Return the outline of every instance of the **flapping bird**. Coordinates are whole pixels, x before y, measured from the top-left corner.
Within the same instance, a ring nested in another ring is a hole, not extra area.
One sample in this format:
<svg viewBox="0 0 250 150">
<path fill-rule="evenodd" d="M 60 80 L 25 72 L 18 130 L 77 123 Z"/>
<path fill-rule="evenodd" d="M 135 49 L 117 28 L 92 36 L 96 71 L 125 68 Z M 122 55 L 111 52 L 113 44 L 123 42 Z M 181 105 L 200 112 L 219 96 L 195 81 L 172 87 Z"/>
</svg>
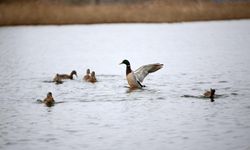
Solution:
<svg viewBox="0 0 250 150">
<path fill-rule="evenodd" d="M 126 75 L 127 81 L 130 87 L 130 88 L 134 89 L 135 88 L 141 88 L 145 86 L 143 85 L 142 84 L 142 83 L 146 76 L 150 73 L 152 73 L 162 68 L 163 66 L 163 64 L 158 63 L 145 65 L 141 66 L 141 67 L 134 71 L 131 68 L 130 63 L 129 61 L 125 59 L 119 64 L 125 64 L 126 66 Z"/>
</svg>

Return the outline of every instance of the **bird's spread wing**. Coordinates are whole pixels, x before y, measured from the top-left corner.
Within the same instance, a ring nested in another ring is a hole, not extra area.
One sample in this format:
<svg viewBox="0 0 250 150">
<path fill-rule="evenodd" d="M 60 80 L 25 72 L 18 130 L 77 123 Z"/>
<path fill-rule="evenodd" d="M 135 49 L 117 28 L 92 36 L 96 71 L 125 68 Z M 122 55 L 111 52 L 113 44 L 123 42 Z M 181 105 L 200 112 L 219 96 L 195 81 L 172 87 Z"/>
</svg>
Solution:
<svg viewBox="0 0 250 150">
<path fill-rule="evenodd" d="M 157 63 L 153 64 L 151 64 L 142 66 L 136 70 L 134 72 L 135 75 L 137 80 L 141 82 L 143 82 L 144 78 L 150 73 L 152 73 L 162 68 L 163 66 L 163 64 Z"/>
</svg>

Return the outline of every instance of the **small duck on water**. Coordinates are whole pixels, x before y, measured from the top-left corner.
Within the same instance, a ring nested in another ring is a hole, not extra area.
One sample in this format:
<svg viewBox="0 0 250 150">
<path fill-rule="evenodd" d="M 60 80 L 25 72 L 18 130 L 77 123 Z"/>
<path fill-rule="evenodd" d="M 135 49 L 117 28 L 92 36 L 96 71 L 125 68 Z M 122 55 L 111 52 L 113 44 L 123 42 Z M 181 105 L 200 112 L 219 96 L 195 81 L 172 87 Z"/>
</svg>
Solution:
<svg viewBox="0 0 250 150">
<path fill-rule="evenodd" d="M 73 76 L 74 74 L 77 78 L 77 73 L 74 69 L 70 74 L 71 75 L 65 74 L 56 74 L 56 75 L 53 80 L 53 81 L 57 83 L 57 82 L 59 83 L 62 81 L 60 80 L 67 79 L 73 80 Z"/>
<path fill-rule="evenodd" d="M 145 87 L 142 83 L 145 77 L 150 73 L 152 73 L 162 68 L 163 66 L 163 64 L 158 63 L 145 65 L 141 66 L 141 67 L 134 71 L 131 68 L 130 63 L 129 61 L 125 59 L 119 64 L 125 64 L 126 66 L 126 75 L 127 81 L 131 89 L 135 89 Z"/>
<path fill-rule="evenodd" d="M 210 98 L 212 103 L 213 101 L 214 103 L 214 98 L 216 90 L 211 88 L 210 91 L 207 91 L 202 95 L 206 98 Z"/>
<path fill-rule="evenodd" d="M 97 82 L 96 75 L 95 77 L 95 72 L 93 71 L 92 70 L 91 75 L 87 80 L 89 82 L 93 83 Z"/>
<path fill-rule="evenodd" d="M 55 102 L 51 92 L 49 92 L 48 91 L 47 96 L 43 101 L 44 104 L 49 107 L 53 106 Z"/>
<path fill-rule="evenodd" d="M 90 77 L 90 69 L 87 69 L 86 72 L 86 74 L 83 78 L 83 80 L 88 81 L 86 80 L 90 79 L 91 75 Z"/>
</svg>

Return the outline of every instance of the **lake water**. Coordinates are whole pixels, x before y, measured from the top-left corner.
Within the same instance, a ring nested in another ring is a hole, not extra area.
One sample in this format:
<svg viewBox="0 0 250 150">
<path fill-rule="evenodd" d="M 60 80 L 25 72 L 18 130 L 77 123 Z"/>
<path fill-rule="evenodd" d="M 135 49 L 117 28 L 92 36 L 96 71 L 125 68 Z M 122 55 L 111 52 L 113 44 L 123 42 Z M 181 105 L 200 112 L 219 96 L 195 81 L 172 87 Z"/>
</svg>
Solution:
<svg viewBox="0 0 250 150">
<path fill-rule="evenodd" d="M 225 21 L 167 24 L 120 24 L 86 25 L 52 26 L 34 26 L 0 27 L 0 65 L 0 150 L 29 150 L 33 149 L 40 150 L 48 149 L 53 150 L 83 149 L 100 150 L 161 150 L 165 149 L 180 150 L 186 149 L 221 150 L 250 150 L 250 103 L 249 99 L 250 89 L 250 20 L 241 20 L 237 21 Z M 124 65 L 117 65 L 125 58 L 130 61 L 132 69 L 136 69 L 142 65 L 159 62 L 165 64 L 162 69 L 148 76 L 143 83 L 147 86 L 141 90 L 130 91 L 127 87 Z M 69 73 L 75 69 L 78 73 L 78 78 L 57 85 L 45 81 L 51 81 L 56 73 Z M 47 107 L 42 104 L 38 104 L 35 100 L 45 98 L 47 91 L 51 91 L 57 104 L 52 107 Z M 87 68 L 96 71 L 98 83 L 92 84 L 81 80 Z M 205 90 L 215 87 L 217 96 L 214 103 L 208 99 L 198 98 Z"/>
</svg>

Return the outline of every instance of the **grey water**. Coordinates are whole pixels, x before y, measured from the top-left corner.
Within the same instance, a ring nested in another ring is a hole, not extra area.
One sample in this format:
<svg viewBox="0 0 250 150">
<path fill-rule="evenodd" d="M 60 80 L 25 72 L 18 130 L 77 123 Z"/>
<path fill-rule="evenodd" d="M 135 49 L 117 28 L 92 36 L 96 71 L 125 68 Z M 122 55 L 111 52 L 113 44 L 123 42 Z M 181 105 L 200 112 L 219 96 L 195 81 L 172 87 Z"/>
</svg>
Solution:
<svg viewBox="0 0 250 150">
<path fill-rule="evenodd" d="M 176 150 L 190 149 L 217 150 L 250 150 L 250 103 L 249 99 L 250 89 L 250 20 L 239 20 L 237 21 L 223 21 L 165 24 L 114 24 L 92 25 L 44 26 L 34 26 L 0 27 L 0 144 L 0 150 L 29 150 L 33 149 L 40 150 L 48 149 L 55 150 L 81 149 L 102 150 L 136 150 L 140 149 L 153 150 L 171 149 Z M 163 63 L 164 67 L 160 70 L 147 76 L 144 82 L 146 88 L 135 90 L 129 90 L 125 75 L 125 66 L 118 64 L 124 59 L 129 59 L 133 71 L 143 65 L 153 63 Z M 61 84 L 50 83 L 56 73 L 69 73 L 73 70 L 77 71 L 78 77 L 73 80 L 68 80 Z M 37 99 L 43 99 L 50 90 L 53 94 L 56 103 L 52 108 L 36 102 Z M 85 82 L 81 79 L 88 68 L 95 71 L 98 82 L 94 84 Z M 213 103 L 208 99 L 200 98 L 204 91 L 215 88 L 217 96 Z"/>
</svg>

